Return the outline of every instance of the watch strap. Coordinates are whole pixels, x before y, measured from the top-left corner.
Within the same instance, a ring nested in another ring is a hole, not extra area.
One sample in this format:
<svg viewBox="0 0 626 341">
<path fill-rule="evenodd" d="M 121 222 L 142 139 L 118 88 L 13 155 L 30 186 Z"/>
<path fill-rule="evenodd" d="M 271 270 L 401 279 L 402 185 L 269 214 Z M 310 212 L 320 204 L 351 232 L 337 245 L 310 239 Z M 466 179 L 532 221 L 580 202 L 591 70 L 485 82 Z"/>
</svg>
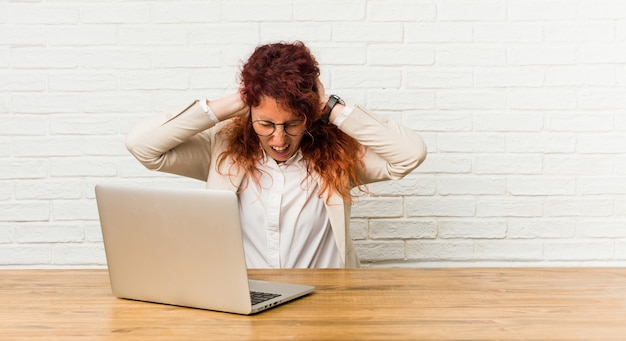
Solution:
<svg viewBox="0 0 626 341">
<path fill-rule="evenodd" d="M 344 104 L 344 102 L 339 96 L 332 94 L 334 95 L 330 95 L 328 100 L 326 104 L 327 111 L 323 116 L 322 114 L 321 120 L 325 123 L 329 123 L 329 118 L 332 111 L 334 107 L 337 103 Z"/>
</svg>

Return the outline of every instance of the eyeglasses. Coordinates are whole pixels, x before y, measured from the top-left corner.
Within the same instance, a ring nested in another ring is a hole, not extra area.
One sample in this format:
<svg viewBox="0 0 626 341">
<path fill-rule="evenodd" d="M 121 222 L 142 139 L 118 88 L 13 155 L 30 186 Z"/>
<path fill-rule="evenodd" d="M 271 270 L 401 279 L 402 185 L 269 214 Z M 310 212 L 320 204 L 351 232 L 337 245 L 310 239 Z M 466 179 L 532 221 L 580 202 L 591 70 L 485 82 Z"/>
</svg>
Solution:
<svg viewBox="0 0 626 341">
<path fill-rule="evenodd" d="M 277 126 L 282 126 L 285 133 L 290 136 L 300 136 L 304 134 L 306 130 L 305 120 L 298 119 L 281 123 L 275 123 L 270 121 L 264 120 L 260 120 L 250 121 L 256 134 L 260 136 L 268 136 L 272 135 L 275 131 Z"/>
</svg>

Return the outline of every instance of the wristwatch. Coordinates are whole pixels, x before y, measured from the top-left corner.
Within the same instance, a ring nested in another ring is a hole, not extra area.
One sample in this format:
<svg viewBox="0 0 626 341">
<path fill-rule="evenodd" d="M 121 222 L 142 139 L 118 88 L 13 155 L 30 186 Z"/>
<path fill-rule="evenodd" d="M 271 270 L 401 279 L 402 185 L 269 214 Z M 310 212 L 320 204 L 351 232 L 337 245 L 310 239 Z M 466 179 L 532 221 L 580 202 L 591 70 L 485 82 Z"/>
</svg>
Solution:
<svg viewBox="0 0 626 341">
<path fill-rule="evenodd" d="M 328 100 L 326 104 L 327 109 L 328 108 L 326 113 L 321 117 L 321 120 L 325 123 L 329 123 L 329 117 L 334 107 L 337 103 L 344 105 L 345 105 L 345 103 L 339 96 L 332 94 L 334 95 L 330 95 Z"/>
</svg>

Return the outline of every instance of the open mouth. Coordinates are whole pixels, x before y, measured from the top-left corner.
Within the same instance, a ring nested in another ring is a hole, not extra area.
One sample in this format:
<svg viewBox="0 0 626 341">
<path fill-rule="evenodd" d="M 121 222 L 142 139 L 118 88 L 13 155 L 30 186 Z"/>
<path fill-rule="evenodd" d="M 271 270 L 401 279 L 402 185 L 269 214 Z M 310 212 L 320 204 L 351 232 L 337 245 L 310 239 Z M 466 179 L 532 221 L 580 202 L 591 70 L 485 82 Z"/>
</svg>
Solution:
<svg viewBox="0 0 626 341">
<path fill-rule="evenodd" d="M 289 146 L 290 145 L 287 145 L 285 146 L 280 147 L 276 146 L 271 146 L 271 149 L 276 152 L 279 153 L 284 153 L 288 150 Z"/>
</svg>

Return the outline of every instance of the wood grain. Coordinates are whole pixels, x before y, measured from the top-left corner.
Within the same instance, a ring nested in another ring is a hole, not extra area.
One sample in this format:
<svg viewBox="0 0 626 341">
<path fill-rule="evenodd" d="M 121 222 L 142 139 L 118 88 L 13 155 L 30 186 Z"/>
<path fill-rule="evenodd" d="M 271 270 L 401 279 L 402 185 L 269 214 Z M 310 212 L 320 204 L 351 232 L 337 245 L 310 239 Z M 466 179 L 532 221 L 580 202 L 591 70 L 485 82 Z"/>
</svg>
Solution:
<svg viewBox="0 0 626 341">
<path fill-rule="evenodd" d="M 626 340 L 626 268 L 491 268 L 487 269 L 359 269 L 337 270 L 249 270 L 251 278 L 316 285 L 315 294 L 253 316 L 245 316 L 157 304 L 118 299 L 111 294 L 106 270 L 0 270 L 0 340 L 290 340 Z"/>
</svg>

